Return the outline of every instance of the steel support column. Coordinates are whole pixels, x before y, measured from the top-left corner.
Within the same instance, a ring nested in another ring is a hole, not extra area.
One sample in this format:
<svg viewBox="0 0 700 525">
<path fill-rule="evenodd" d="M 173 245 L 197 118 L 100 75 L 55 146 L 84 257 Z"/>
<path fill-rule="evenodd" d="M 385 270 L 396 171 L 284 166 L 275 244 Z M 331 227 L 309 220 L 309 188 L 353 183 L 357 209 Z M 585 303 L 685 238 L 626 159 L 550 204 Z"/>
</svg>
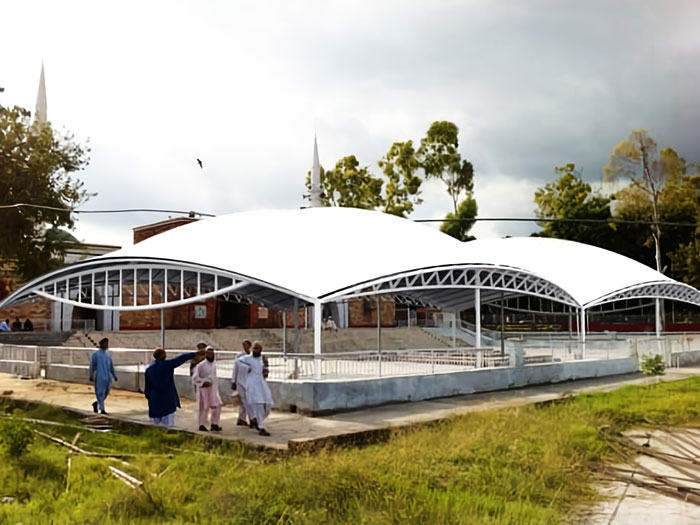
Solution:
<svg viewBox="0 0 700 525">
<path fill-rule="evenodd" d="M 160 308 L 160 326 L 161 344 L 161 348 L 165 349 L 165 334 L 164 313 L 164 308 Z"/>
<path fill-rule="evenodd" d="M 481 342 L 481 297 L 480 288 L 475 288 L 475 347 L 479 349 L 482 345 Z"/>
<path fill-rule="evenodd" d="M 315 379 L 321 379 L 321 368 L 322 364 L 321 362 L 322 338 L 322 303 L 319 301 L 315 302 L 313 307 L 314 317 L 313 323 L 314 337 L 315 370 Z"/>
<path fill-rule="evenodd" d="M 458 314 L 456 310 L 452 314 L 452 344 L 453 348 L 456 348 L 457 344 L 456 345 L 457 335 L 457 318 Z"/>
</svg>

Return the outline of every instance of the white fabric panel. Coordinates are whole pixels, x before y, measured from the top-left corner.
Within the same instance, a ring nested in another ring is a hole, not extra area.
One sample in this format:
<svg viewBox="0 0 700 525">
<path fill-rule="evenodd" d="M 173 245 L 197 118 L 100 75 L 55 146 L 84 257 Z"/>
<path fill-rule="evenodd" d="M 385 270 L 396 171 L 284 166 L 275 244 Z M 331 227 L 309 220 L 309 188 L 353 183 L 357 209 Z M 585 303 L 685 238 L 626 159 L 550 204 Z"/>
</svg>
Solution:
<svg viewBox="0 0 700 525">
<path fill-rule="evenodd" d="M 157 257 L 211 266 L 255 278 L 309 297 L 319 297 L 355 284 L 411 270 L 454 264 L 487 264 L 513 267 L 527 271 L 560 286 L 583 305 L 599 297 L 623 288 L 649 282 L 673 282 L 671 279 L 642 264 L 615 253 L 575 242 L 541 238 L 488 239 L 462 243 L 428 226 L 382 213 L 348 208 L 311 208 L 300 210 L 274 210 L 236 213 L 203 220 L 168 231 L 135 245 L 100 257 Z"/>
</svg>

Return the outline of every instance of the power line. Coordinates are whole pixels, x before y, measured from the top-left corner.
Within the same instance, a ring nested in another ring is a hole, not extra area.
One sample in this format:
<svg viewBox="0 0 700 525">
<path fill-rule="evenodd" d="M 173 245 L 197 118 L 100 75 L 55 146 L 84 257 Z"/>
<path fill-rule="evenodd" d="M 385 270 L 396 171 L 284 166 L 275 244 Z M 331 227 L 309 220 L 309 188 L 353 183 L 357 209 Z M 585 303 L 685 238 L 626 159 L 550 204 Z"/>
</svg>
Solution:
<svg viewBox="0 0 700 525">
<path fill-rule="evenodd" d="M 652 225 L 657 224 L 661 226 L 694 227 L 698 227 L 697 223 L 687 223 L 659 221 L 655 222 L 651 221 L 637 221 L 613 219 L 590 219 L 568 218 L 523 218 L 501 217 L 493 217 L 483 218 L 475 217 L 477 218 L 431 219 L 412 219 L 416 222 L 422 223 L 447 222 L 522 222 L 539 222 L 552 223 L 559 222 L 582 223 L 607 224 L 638 225 Z"/>
<path fill-rule="evenodd" d="M 18 203 L 10 205 L 0 205 L 0 209 L 18 209 L 23 207 L 48 210 L 81 214 L 97 214 L 120 213 L 139 213 L 143 212 L 150 213 L 167 213 L 182 214 L 192 216 L 198 215 L 199 216 L 214 217 L 217 215 L 202 212 L 146 208 L 99 210 L 81 210 L 69 208 L 61 208 L 44 205 L 39 205 L 27 203 Z"/>
<path fill-rule="evenodd" d="M 659 221 L 641 221 L 613 219 L 554 218 L 548 218 L 498 217 L 476 217 L 474 218 L 410 219 L 415 222 L 422 223 L 465 222 L 531 222 L 554 223 L 558 222 L 571 223 L 636 225 L 653 225 L 679 227 L 698 227 L 697 223 L 690 223 Z M 206 217 L 215 217 L 217 215 L 203 212 L 148 208 L 115 209 L 97 210 L 88 210 L 70 209 L 26 203 L 19 203 L 10 205 L 0 205 L 0 209 L 16 209 L 24 207 L 81 214 L 139 213 L 167 213 Z"/>
</svg>

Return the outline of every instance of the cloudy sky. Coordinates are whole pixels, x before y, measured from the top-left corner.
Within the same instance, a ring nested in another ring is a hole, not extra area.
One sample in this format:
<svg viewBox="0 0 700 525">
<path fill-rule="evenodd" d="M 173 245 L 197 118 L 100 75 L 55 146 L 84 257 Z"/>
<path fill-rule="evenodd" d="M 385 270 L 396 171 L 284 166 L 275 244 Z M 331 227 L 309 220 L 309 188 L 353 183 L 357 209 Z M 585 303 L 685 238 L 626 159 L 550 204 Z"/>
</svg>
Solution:
<svg viewBox="0 0 700 525">
<path fill-rule="evenodd" d="M 475 165 L 475 193 L 481 217 L 532 217 L 534 189 L 554 178 L 553 166 L 575 161 L 589 181 L 597 181 L 612 147 L 636 128 L 645 127 L 662 147 L 672 146 L 689 161 L 700 162 L 700 30 L 700 4 L 697 0 L 515 1 L 398 1 L 127 2 L 24 1 L 3 2 L 0 63 L 0 104 L 34 108 L 42 59 L 45 64 L 49 120 L 91 144 L 91 165 L 80 175 L 89 191 L 99 194 L 82 207 L 86 210 L 143 207 L 223 213 L 264 208 L 296 208 L 303 205 L 304 178 L 311 165 L 314 132 L 318 136 L 321 164 L 329 166 L 350 153 L 379 173 L 376 163 L 394 141 L 412 139 L 417 143 L 434 120 L 451 120 L 460 127 L 460 152 Z M 168 217 L 152 214 L 81 216 L 76 233 L 83 241 L 130 245 L 132 227 Z M 430 182 L 412 218 L 441 218 L 452 204 L 442 186 Z M 480 223 L 472 230 L 478 237 L 529 234 L 536 226 L 525 224 Z"/>
</svg>

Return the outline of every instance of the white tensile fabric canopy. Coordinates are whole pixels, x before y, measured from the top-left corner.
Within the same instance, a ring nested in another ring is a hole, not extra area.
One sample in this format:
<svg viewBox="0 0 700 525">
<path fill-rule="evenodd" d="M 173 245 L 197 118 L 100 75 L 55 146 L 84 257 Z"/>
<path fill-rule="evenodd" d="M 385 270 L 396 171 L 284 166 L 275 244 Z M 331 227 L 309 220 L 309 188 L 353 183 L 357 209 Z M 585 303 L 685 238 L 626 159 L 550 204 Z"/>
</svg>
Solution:
<svg viewBox="0 0 700 525">
<path fill-rule="evenodd" d="M 378 212 L 344 208 L 314 208 L 299 210 L 275 210 L 235 213 L 190 223 L 115 252 L 81 262 L 50 273 L 35 280 L 10 295 L 0 306 L 39 296 L 84 307 L 109 310 L 130 310 L 172 307 L 219 295 L 288 310 L 299 304 L 318 305 L 354 297 L 390 293 L 409 297 L 447 310 L 458 311 L 495 297 L 526 294 L 551 299 L 581 310 L 600 304 L 628 298 L 667 298 L 700 305 L 700 291 L 628 258 L 602 249 L 570 241 L 541 238 L 488 239 L 462 243 L 426 225 Z"/>
</svg>

